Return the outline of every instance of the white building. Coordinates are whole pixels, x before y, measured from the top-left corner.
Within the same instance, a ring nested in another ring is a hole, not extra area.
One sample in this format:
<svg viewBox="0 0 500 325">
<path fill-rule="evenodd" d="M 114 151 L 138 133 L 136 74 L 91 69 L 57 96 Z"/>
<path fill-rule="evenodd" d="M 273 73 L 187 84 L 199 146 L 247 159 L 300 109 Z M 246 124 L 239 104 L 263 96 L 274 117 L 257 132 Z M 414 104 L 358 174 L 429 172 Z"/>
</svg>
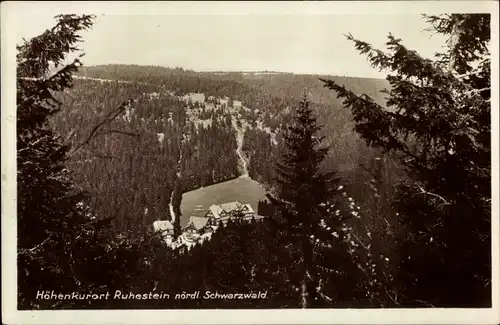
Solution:
<svg viewBox="0 0 500 325">
<path fill-rule="evenodd" d="M 190 93 L 183 96 L 182 95 L 182 99 L 187 103 L 190 99 L 194 104 L 195 102 L 204 103 L 205 101 L 205 94 L 203 93 Z"/>
<path fill-rule="evenodd" d="M 213 226 L 217 226 L 222 221 L 225 225 L 229 219 L 233 218 L 237 218 L 243 220 L 249 220 L 253 217 L 255 217 L 255 213 L 252 207 L 248 204 L 243 204 L 237 201 L 233 202 L 225 203 L 210 206 L 208 211 L 204 217 L 209 219 L 207 225 Z"/>
<path fill-rule="evenodd" d="M 233 103 L 233 108 L 236 109 L 241 109 L 242 107 L 242 102 L 240 101 L 234 100 Z"/>
<path fill-rule="evenodd" d="M 153 228 L 155 232 L 159 232 L 163 237 L 168 246 L 172 244 L 172 242 L 174 233 L 174 229 L 173 225 L 170 221 L 166 220 L 158 220 L 153 223 Z"/>
</svg>

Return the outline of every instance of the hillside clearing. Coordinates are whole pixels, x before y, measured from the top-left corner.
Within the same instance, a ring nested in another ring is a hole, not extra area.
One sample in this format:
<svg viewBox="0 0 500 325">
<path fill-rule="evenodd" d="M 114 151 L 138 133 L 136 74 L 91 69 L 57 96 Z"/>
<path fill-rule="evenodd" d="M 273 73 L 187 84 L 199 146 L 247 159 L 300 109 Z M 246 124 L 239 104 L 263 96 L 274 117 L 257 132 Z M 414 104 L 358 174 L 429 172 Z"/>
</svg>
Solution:
<svg viewBox="0 0 500 325">
<path fill-rule="evenodd" d="M 236 201 L 250 204 L 254 210 L 258 212 L 257 209 L 258 201 L 265 198 L 266 190 L 257 182 L 247 177 L 245 178 L 238 178 L 221 183 L 205 187 L 192 191 L 184 193 L 182 197 L 181 210 L 182 214 L 180 220 L 181 228 L 186 225 L 190 216 L 203 216 L 206 212 L 210 205 Z M 196 209 L 197 205 L 199 209 Z"/>
</svg>

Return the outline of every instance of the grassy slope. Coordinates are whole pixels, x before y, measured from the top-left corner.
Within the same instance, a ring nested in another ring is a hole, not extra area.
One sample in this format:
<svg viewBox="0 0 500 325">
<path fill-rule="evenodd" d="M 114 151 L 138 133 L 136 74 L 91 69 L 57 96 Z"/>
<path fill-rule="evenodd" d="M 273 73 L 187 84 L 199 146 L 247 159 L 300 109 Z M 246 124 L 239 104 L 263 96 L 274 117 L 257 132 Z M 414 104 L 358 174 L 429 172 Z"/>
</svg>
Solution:
<svg viewBox="0 0 500 325">
<path fill-rule="evenodd" d="M 182 227 L 186 224 L 190 216 L 200 216 L 204 214 L 211 204 L 218 204 L 235 201 L 250 204 L 254 210 L 257 210 L 258 201 L 265 197 L 265 189 L 257 182 L 249 178 L 238 178 L 233 180 L 213 185 L 184 193 L 182 199 L 181 208 L 182 216 L 180 222 Z M 200 212 L 196 212 L 194 208 L 198 205 L 202 205 L 204 209 Z"/>
</svg>

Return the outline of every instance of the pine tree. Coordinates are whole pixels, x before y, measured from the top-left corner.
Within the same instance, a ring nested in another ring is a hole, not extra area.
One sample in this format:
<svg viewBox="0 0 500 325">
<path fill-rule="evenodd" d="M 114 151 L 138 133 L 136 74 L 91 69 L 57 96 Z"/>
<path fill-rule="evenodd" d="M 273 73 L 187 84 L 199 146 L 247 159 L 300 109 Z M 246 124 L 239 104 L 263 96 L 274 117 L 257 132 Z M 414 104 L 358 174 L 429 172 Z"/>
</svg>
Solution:
<svg viewBox="0 0 500 325">
<path fill-rule="evenodd" d="M 300 279 L 295 279 L 300 285 L 301 294 L 300 307 L 305 308 L 310 307 L 312 302 L 316 297 L 317 271 L 314 264 L 312 235 L 318 231 L 320 220 L 327 215 L 324 205 L 333 196 L 333 186 L 337 180 L 333 177 L 334 173 L 324 174 L 320 172 L 320 165 L 328 152 L 328 148 L 322 146 L 323 137 L 317 134 L 320 129 L 316 122 L 313 111 L 305 94 L 296 113 L 293 124 L 289 128 L 285 140 L 287 149 L 277 167 L 278 198 L 268 194 L 268 197 L 279 212 L 279 216 L 274 216 L 283 227 L 282 234 L 287 242 L 299 248 L 301 254 L 300 269 Z M 296 282 L 293 286 L 299 287 Z"/>
<path fill-rule="evenodd" d="M 66 55 L 77 50 L 75 45 L 81 39 L 78 33 L 92 26 L 93 15 L 56 15 L 57 25 L 18 47 L 17 62 L 17 135 L 18 193 L 18 309 L 74 308 L 81 308 L 98 305 L 104 302 L 81 300 L 53 300 L 37 299 L 37 293 L 42 291 L 67 293 L 72 292 L 84 292 L 103 293 L 119 288 L 123 290 L 133 287 L 135 282 L 143 277 L 149 252 L 144 250 L 149 244 L 154 245 L 156 239 L 132 238 L 117 235 L 111 224 L 109 216 L 96 216 L 89 207 L 88 194 L 78 189 L 67 166 L 70 155 L 89 143 L 103 124 L 98 123 L 89 137 L 77 146 L 64 145 L 62 139 L 52 130 L 49 121 L 62 109 L 62 104 L 53 96 L 72 87 L 72 76 L 81 64 L 78 58 L 65 66 Z M 111 113 L 115 117 L 127 109 L 124 104 Z"/>
<path fill-rule="evenodd" d="M 387 94 L 386 108 L 379 105 L 366 95 L 360 96 L 333 81 L 323 80 L 326 86 L 335 91 L 353 113 L 356 131 L 371 145 L 397 156 L 405 167 L 408 180 L 399 185 L 396 202 L 403 221 L 409 229 L 409 233 L 402 234 L 400 291 L 408 306 L 427 306 L 454 307 L 487 306 L 491 304 L 491 262 L 490 235 L 491 229 L 490 154 L 490 54 L 488 49 L 490 38 L 490 16 L 483 14 L 453 14 L 438 16 L 424 16 L 432 26 L 431 30 L 448 36 L 447 51 L 436 55 L 434 60 L 423 58 L 418 53 L 403 46 L 401 40 L 389 34 L 386 52 L 375 49 L 369 44 L 348 35 L 348 39 L 354 42 L 356 49 L 367 56 L 374 67 L 393 71 L 387 77 L 391 87 Z"/>
<path fill-rule="evenodd" d="M 35 298 L 37 290 L 45 290 L 76 289 L 80 284 L 73 271 L 73 261 L 72 251 L 79 235 L 84 235 L 89 230 L 85 227 L 90 221 L 83 203 L 85 195 L 74 188 L 69 173 L 64 164 L 67 158 L 68 148 L 50 128 L 47 120 L 60 109 L 58 103 L 53 96 L 53 92 L 61 91 L 71 86 L 72 74 L 81 63 L 78 59 L 49 77 L 50 68 L 59 68 L 68 52 L 77 49 L 73 46 L 80 38 L 77 33 L 90 27 L 92 23 L 92 16 L 60 15 L 56 26 L 18 47 L 17 62 L 17 136 L 18 196 L 18 267 L 19 295 L 18 306 L 23 309 L 40 307 Z"/>
</svg>

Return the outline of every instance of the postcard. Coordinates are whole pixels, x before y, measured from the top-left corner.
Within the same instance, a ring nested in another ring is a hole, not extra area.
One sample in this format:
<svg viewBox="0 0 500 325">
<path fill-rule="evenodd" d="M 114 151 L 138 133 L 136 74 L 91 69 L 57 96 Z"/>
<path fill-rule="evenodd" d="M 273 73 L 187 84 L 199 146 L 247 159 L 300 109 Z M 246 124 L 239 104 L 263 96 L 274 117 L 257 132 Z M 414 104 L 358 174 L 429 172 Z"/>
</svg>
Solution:
<svg viewBox="0 0 500 325">
<path fill-rule="evenodd" d="M 494 324 L 499 322 L 498 59 L 498 12 L 494 1 L 188 2 L 49 2 L 7 1 L 2 3 L 2 316 L 5 324 L 459 324 Z"/>
</svg>

